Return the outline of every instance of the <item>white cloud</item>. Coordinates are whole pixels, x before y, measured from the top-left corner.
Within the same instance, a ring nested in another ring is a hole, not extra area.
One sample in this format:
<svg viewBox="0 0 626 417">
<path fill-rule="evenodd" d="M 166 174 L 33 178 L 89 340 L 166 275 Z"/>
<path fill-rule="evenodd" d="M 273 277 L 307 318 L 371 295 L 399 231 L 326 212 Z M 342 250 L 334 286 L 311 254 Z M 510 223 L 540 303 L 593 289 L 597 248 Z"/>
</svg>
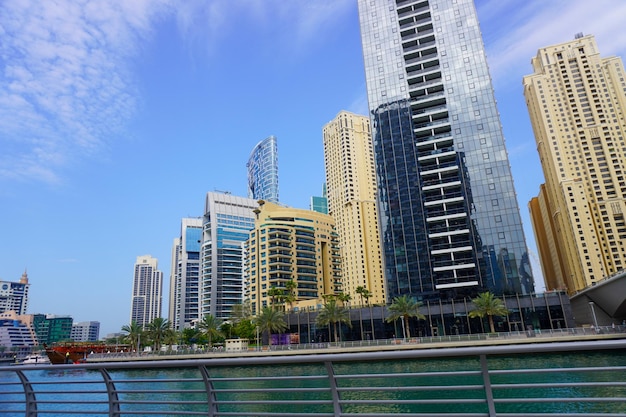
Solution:
<svg viewBox="0 0 626 417">
<path fill-rule="evenodd" d="M 118 134 L 135 110 L 137 93 L 126 61 L 135 51 L 138 43 L 150 35 L 151 22 L 165 10 L 167 3 L 147 0 L 124 2 L 62 0 L 39 2 L 35 1 L 1 2 L 0 7 L 0 35 L 3 40 L 0 47 L 0 141 L 3 151 L 0 157 L 0 179 L 52 182 L 59 181 L 59 171 L 69 162 L 85 154 L 92 154 L 102 148 L 110 138 Z"/>
<path fill-rule="evenodd" d="M 207 2 L 203 0 L 190 0 L 176 4 L 178 28 L 192 46 L 205 45 L 206 50 L 210 52 L 215 42 L 221 40 L 230 33 L 242 29 L 237 23 L 250 17 L 258 28 L 266 29 L 274 27 L 282 43 L 295 52 L 305 48 L 309 45 L 319 39 L 323 39 L 329 27 L 346 18 L 346 14 L 354 8 L 354 0 L 230 0 L 226 2 Z"/>
<path fill-rule="evenodd" d="M 279 35 L 289 49 L 298 53 L 306 50 L 306 45 L 323 36 L 326 26 L 341 20 L 353 6 L 352 0 L 241 0 L 219 1 L 189 0 L 175 3 L 170 0 L 138 0 L 115 2 L 104 0 L 69 0 L 47 1 L 24 0 L 0 2 L 0 148 L 0 180 L 5 179 L 54 183 L 62 180 L 64 168 L 80 157 L 97 155 L 113 140 L 122 134 L 126 125 L 136 112 L 140 98 L 130 64 L 143 44 L 149 39 L 160 20 L 175 15 L 179 28 L 194 50 L 199 45 L 210 50 L 212 43 L 238 29 L 237 23 L 241 16 L 246 16 L 265 29 L 280 28 Z"/>
<path fill-rule="evenodd" d="M 496 88 L 501 88 L 521 90 L 521 77 L 532 72 L 530 59 L 537 54 L 539 48 L 572 40 L 576 33 L 590 34 L 595 36 L 602 56 L 617 55 L 626 56 L 626 33 L 623 29 L 623 16 L 626 16 L 626 2 L 611 0 L 555 0 L 539 2 L 529 2 L 493 0 L 483 0 L 478 3 L 479 16 L 484 34 L 490 69 Z"/>
</svg>

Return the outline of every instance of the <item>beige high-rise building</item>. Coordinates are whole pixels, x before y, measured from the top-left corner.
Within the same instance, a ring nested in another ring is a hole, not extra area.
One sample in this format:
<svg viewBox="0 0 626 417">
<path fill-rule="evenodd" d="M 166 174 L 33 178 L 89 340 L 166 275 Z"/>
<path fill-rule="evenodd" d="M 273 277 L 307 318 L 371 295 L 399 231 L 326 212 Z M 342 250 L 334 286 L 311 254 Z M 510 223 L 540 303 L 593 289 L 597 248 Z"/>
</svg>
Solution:
<svg viewBox="0 0 626 417">
<path fill-rule="evenodd" d="M 534 74 L 524 77 L 524 92 L 545 178 L 545 185 L 529 205 L 547 288 L 564 288 L 571 294 L 594 284 L 605 277 L 623 269 L 626 262 L 626 227 L 624 215 L 626 211 L 626 121 L 626 86 L 623 61 L 616 57 L 601 58 L 594 37 L 580 34 L 572 41 L 542 48 L 532 60 Z"/>
<path fill-rule="evenodd" d="M 353 305 L 362 303 L 361 297 L 357 292 L 357 287 L 362 287 L 371 293 L 368 303 L 386 303 L 385 279 L 383 275 L 381 248 L 376 200 L 377 186 L 374 157 L 369 118 L 342 110 L 334 119 L 323 127 L 324 152 L 328 205 L 328 212 L 335 220 L 339 236 L 343 266 L 343 292 L 351 296 Z"/>
<path fill-rule="evenodd" d="M 335 224 L 332 216 L 314 211 L 285 207 L 277 204 L 260 200 L 258 209 L 254 210 L 256 217 L 255 223 L 248 240 L 244 242 L 244 298 L 250 301 L 253 314 L 260 312 L 263 307 L 282 305 L 288 310 L 322 307 L 324 296 L 341 294 L 341 261 Z"/>
</svg>

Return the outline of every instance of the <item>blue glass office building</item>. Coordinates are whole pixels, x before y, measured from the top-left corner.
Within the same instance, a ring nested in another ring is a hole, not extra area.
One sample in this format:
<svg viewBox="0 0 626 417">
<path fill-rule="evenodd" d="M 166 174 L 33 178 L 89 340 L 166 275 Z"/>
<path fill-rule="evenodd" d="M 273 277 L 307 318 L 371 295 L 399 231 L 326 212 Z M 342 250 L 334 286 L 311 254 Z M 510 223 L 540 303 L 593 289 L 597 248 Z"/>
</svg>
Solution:
<svg viewBox="0 0 626 417">
<path fill-rule="evenodd" d="M 253 228 L 256 216 L 254 210 L 258 208 L 257 200 L 232 195 L 228 193 L 207 192 L 203 221 L 202 242 L 201 248 L 200 319 L 207 314 L 211 314 L 217 318 L 226 319 L 230 318 L 233 306 L 242 303 L 244 290 L 243 273 L 243 245 Z"/>
<path fill-rule="evenodd" d="M 264 200 L 269 202 L 278 203 L 279 198 L 278 175 L 278 159 L 277 140 L 275 136 L 270 136 L 257 144 L 253 149 L 251 153 L 247 164 L 248 178 L 248 197 L 257 200 Z"/>
<path fill-rule="evenodd" d="M 359 0 L 359 14 L 379 189 L 379 213 L 388 297 L 409 294 L 421 300 L 449 299 L 474 295 L 486 289 L 498 294 L 525 294 L 533 291 L 533 282 L 517 200 L 474 4 L 472 0 Z"/>
<path fill-rule="evenodd" d="M 169 320 L 173 328 L 178 331 L 190 326 L 196 320 L 200 319 L 200 258 L 203 222 L 203 218 L 183 218 L 181 222 L 181 229 L 179 237 L 175 238 L 172 253 L 169 300 Z"/>
</svg>

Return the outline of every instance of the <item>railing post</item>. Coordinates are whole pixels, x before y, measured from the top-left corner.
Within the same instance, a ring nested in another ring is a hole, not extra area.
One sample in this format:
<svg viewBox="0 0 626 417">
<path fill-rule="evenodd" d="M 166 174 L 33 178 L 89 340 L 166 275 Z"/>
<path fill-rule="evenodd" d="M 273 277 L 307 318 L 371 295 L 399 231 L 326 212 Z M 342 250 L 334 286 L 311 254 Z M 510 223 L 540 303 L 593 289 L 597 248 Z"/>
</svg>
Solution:
<svg viewBox="0 0 626 417">
<path fill-rule="evenodd" d="M 489 417 L 496 417 L 495 405 L 494 400 L 493 393 L 490 380 L 489 372 L 486 355 L 481 353 L 480 360 L 481 371 L 483 378 L 483 383 L 485 391 L 487 404 L 488 408 Z"/>
<path fill-rule="evenodd" d="M 331 390 L 331 394 L 333 403 L 333 408 L 334 416 L 337 417 L 341 416 L 342 413 L 339 394 L 337 385 L 332 364 L 332 362 L 325 361 L 325 365 L 329 380 L 329 385 Z"/>
<path fill-rule="evenodd" d="M 121 415 L 120 407 L 119 402 L 119 397 L 113 381 L 108 373 L 105 368 L 102 368 L 99 370 L 103 378 L 106 387 L 109 405 L 109 417 L 120 417 Z"/>
<path fill-rule="evenodd" d="M 35 393 L 30 382 L 23 372 L 18 370 L 16 373 L 22 384 L 24 390 L 25 398 L 25 417 L 37 417 L 38 413 L 37 408 L 37 402 Z"/>
<path fill-rule="evenodd" d="M 201 374 L 205 385 L 205 389 L 207 394 L 207 398 L 208 412 L 207 416 L 210 417 L 217 415 L 218 411 L 217 403 L 215 394 L 215 390 L 207 370 L 205 366 L 200 366 L 199 371 Z"/>
</svg>

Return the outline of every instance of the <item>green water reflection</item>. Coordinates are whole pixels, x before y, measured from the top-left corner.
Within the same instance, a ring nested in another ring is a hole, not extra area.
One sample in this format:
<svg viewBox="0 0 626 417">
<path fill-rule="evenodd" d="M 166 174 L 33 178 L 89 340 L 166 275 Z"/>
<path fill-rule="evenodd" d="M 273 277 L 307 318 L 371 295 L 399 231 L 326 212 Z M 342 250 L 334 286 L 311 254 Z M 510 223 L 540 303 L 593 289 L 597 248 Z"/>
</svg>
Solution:
<svg viewBox="0 0 626 417">
<path fill-rule="evenodd" d="M 231 367 L 209 367 L 210 391 L 198 368 L 110 371 L 121 401 L 122 412 L 134 412 L 138 416 L 158 411 L 161 416 L 169 411 L 208 413 L 208 391 L 213 392 L 219 403 L 219 411 L 252 415 L 290 411 L 302 413 L 333 413 L 332 395 L 324 364 L 299 364 L 293 365 Z M 568 354 L 549 354 L 488 357 L 497 413 L 609 413 L 626 415 L 626 388 L 614 382 L 626 381 L 626 371 L 614 368 L 626 365 L 626 353 L 617 351 L 609 353 L 579 352 Z M 444 358 L 365 362 L 333 363 L 333 370 L 340 393 L 343 413 L 363 414 L 382 413 L 444 413 L 488 413 L 479 358 Z M 89 383 L 101 379 L 96 371 L 58 372 L 52 370 L 31 372 L 28 376 L 32 381 L 55 381 L 54 386 L 47 385 L 44 389 L 62 394 L 65 380 L 79 380 L 81 389 L 94 392 L 88 398 L 105 404 L 81 404 L 85 396 L 76 399 L 76 407 L 84 406 L 86 411 L 107 410 L 106 391 L 103 383 Z M 609 370 L 590 372 L 563 372 L 559 370 L 542 373 L 498 374 L 497 370 L 555 368 L 569 368 L 578 367 L 614 367 Z M 550 398 L 581 398 L 573 402 L 541 401 Z M 523 399 L 532 398 L 533 402 L 497 402 L 503 399 Z M 549 384 L 550 388 L 526 387 L 520 384 Z M 604 386 L 586 386 L 590 382 L 609 382 Z M 603 402 L 593 401 L 594 396 L 608 398 Z M 44 409 L 55 409 L 53 403 Z M 515 386 L 497 387 L 502 384 L 510 384 Z"/>
</svg>

